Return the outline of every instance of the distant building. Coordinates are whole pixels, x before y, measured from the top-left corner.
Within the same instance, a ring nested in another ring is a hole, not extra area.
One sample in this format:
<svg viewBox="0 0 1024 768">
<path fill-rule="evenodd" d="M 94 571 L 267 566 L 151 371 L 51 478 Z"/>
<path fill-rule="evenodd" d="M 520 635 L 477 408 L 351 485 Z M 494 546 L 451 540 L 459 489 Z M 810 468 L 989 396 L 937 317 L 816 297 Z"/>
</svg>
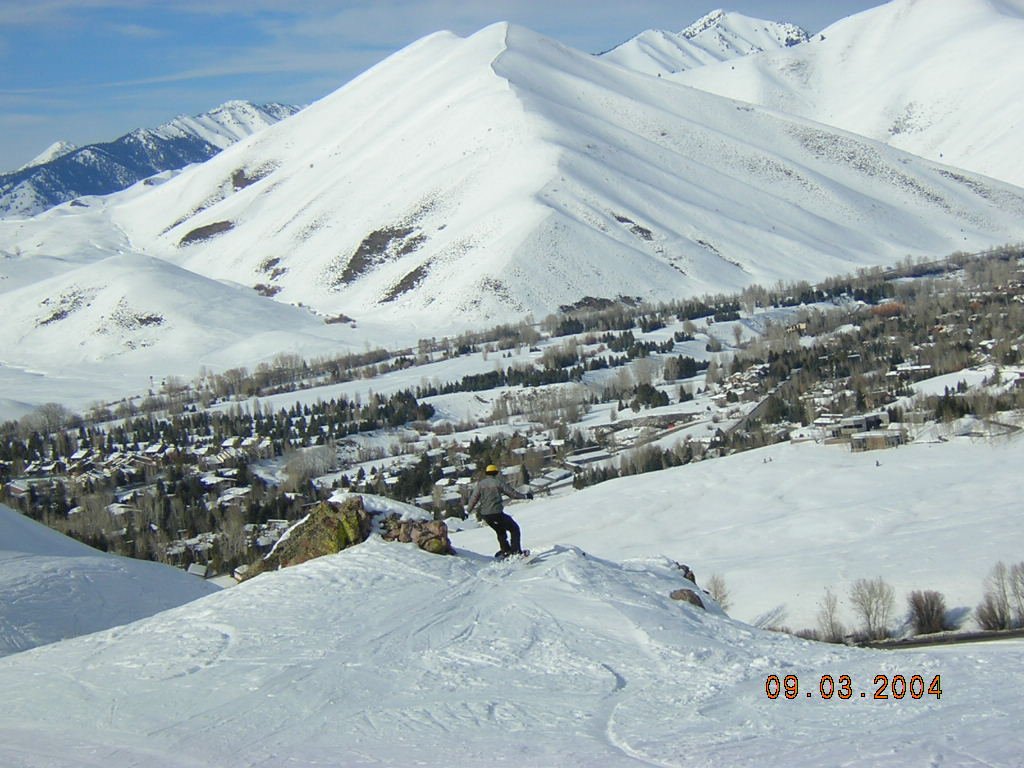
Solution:
<svg viewBox="0 0 1024 768">
<path fill-rule="evenodd" d="M 888 426 L 889 422 L 888 412 L 878 412 L 877 413 L 863 414 L 843 418 L 831 427 L 833 437 L 848 440 L 856 433 L 869 432 Z"/>
<path fill-rule="evenodd" d="M 898 429 L 881 429 L 853 434 L 850 439 L 851 452 L 862 452 L 874 450 L 881 450 L 896 447 L 905 443 L 905 437 L 903 431 Z"/>
</svg>

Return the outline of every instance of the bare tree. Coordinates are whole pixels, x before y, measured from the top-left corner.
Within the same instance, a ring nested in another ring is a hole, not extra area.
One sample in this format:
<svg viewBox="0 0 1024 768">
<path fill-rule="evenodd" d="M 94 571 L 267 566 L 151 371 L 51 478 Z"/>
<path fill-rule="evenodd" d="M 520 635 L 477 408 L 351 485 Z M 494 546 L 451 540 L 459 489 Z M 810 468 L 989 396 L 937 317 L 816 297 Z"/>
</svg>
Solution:
<svg viewBox="0 0 1024 768">
<path fill-rule="evenodd" d="M 333 471 L 337 466 L 337 448 L 332 440 L 326 444 L 298 451 L 288 460 L 285 466 L 285 472 L 288 478 L 287 486 L 289 490 L 296 490 L 302 488 L 313 478 Z"/>
<path fill-rule="evenodd" d="M 820 636 L 823 641 L 835 643 L 842 641 L 845 635 L 845 628 L 838 617 L 838 600 L 834 592 L 826 588 L 824 597 L 819 606 L 819 612 L 817 618 Z"/>
<path fill-rule="evenodd" d="M 726 613 L 731 607 L 731 597 L 723 576 L 716 573 L 709 577 L 706 588 L 708 593 L 719 605 Z"/>
<path fill-rule="evenodd" d="M 982 602 L 977 607 L 975 611 L 976 620 L 981 627 L 988 630 L 1002 630 L 1011 628 L 1013 623 L 1010 600 L 1012 589 L 1010 582 L 1010 569 L 1002 562 L 998 562 L 986 579 L 986 589 Z"/>
<path fill-rule="evenodd" d="M 850 594 L 850 600 L 859 616 L 863 621 L 867 638 L 873 640 L 881 639 L 886 636 L 891 616 L 895 607 L 895 601 L 894 590 L 881 577 L 872 580 L 860 579 L 853 584 Z"/>
<path fill-rule="evenodd" d="M 633 373 L 636 384 L 651 384 L 659 373 L 659 363 L 655 358 L 648 357 L 635 360 L 632 365 Z"/>
<path fill-rule="evenodd" d="M 44 434 L 52 434 L 76 422 L 78 416 L 61 404 L 49 402 L 41 405 L 32 412 L 21 418 L 21 435 L 26 436 L 33 431 L 38 431 Z"/>
<path fill-rule="evenodd" d="M 912 591 L 908 597 L 909 617 L 916 634 L 928 634 L 943 631 L 946 627 L 946 605 L 942 594 L 936 591 L 927 590 L 925 591 Z"/>
<path fill-rule="evenodd" d="M 1010 590 L 1016 616 L 1016 621 L 1018 626 L 1024 626 L 1024 561 L 1011 566 L 1009 574 Z"/>
</svg>

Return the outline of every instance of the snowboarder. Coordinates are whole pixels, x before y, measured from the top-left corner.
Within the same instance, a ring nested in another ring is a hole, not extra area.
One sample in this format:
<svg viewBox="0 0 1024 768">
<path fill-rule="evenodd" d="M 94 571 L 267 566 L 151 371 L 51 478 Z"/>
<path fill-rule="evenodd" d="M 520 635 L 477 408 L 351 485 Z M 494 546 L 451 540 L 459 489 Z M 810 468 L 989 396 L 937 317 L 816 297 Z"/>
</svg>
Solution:
<svg viewBox="0 0 1024 768">
<path fill-rule="evenodd" d="M 533 499 L 533 493 L 522 494 L 510 485 L 500 476 L 498 466 L 491 464 L 485 468 L 485 475 L 474 488 L 467 506 L 467 512 L 475 512 L 476 516 L 495 531 L 501 549 L 494 555 L 498 559 L 504 559 L 510 556 L 524 554 L 520 545 L 520 527 L 503 509 L 502 494 L 518 499 Z"/>
</svg>

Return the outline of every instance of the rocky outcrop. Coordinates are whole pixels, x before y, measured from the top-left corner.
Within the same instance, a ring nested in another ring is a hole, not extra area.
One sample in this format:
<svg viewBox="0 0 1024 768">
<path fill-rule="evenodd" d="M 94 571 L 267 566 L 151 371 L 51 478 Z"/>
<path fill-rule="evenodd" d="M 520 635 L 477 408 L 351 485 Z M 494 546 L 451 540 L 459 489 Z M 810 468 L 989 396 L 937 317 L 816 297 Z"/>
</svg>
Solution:
<svg viewBox="0 0 1024 768">
<path fill-rule="evenodd" d="M 427 552 L 444 555 L 455 554 L 449 539 L 447 527 L 443 521 L 410 519 L 395 513 L 385 514 L 375 513 L 367 509 L 361 496 L 349 495 L 338 501 L 322 502 L 315 506 L 305 519 L 291 528 L 282 538 L 272 552 L 247 572 L 247 578 L 264 571 L 293 566 L 317 557 L 333 554 L 363 542 L 374 532 L 379 532 L 384 540 L 405 543 L 412 543 Z"/>
<path fill-rule="evenodd" d="M 280 540 L 275 548 L 262 562 L 262 571 L 295 565 L 317 557 L 335 553 L 366 540 L 372 529 L 370 516 L 364 508 L 361 497 L 353 496 L 339 507 L 323 502 L 314 507 L 305 520 L 295 526 Z"/>
<path fill-rule="evenodd" d="M 681 588 L 671 592 L 669 596 L 674 600 L 687 602 L 703 610 L 707 610 L 703 600 L 699 592 L 694 589 L 688 588 Z M 682 572 L 683 578 L 692 583 L 694 587 L 697 587 L 695 575 L 691 568 L 687 565 L 682 563 L 676 562 L 675 567 Z"/>
<path fill-rule="evenodd" d="M 382 538 L 388 541 L 396 541 L 402 543 L 415 543 L 419 548 L 434 554 L 452 555 L 454 551 L 449 539 L 447 526 L 444 521 L 436 520 L 425 521 L 415 520 L 402 520 L 393 516 L 385 519 L 380 523 Z"/>
<path fill-rule="evenodd" d="M 672 591 L 669 596 L 674 600 L 685 601 L 699 608 L 706 610 L 703 602 L 699 594 L 693 589 L 683 588 Z"/>
</svg>

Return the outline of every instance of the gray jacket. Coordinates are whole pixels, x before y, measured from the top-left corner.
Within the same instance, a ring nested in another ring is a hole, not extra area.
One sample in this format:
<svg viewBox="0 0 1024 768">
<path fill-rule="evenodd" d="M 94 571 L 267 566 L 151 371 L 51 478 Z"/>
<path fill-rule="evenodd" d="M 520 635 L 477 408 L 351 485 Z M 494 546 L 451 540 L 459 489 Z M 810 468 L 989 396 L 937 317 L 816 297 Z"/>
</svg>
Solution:
<svg viewBox="0 0 1024 768">
<path fill-rule="evenodd" d="M 502 514 L 503 510 L 502 494 L 518 499 L 527 498 L 511 486 L 501 477 L 497 475 L 488 475 L 481 479 L 473 490 L 468 503 L 467 511 L 471 513 L 477 510 L 477 514 L 482 517 L 490 517 Z"/>
</svg>

